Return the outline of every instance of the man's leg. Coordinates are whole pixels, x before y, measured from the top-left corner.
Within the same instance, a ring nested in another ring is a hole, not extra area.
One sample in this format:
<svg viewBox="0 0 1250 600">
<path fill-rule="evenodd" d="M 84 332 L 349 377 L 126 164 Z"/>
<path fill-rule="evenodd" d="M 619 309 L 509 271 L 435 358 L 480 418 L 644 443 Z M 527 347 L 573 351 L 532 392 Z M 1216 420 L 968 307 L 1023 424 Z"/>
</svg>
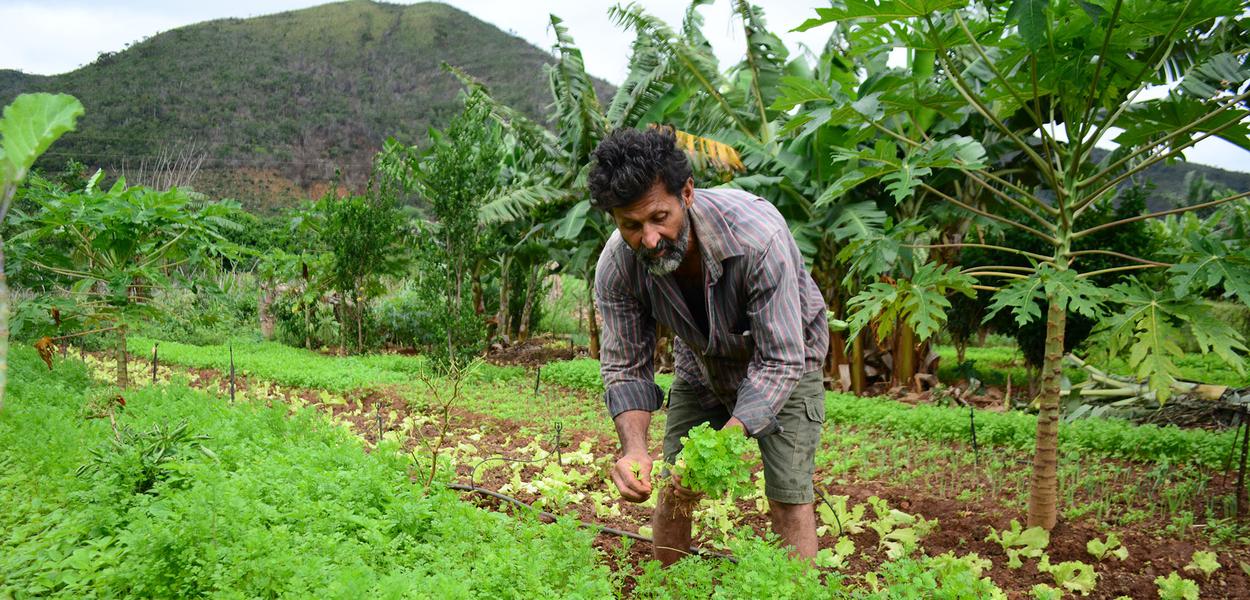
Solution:
<svg viewBox="0 0 1250 600">
<path fill-rule="evenodd" d="M 772 529 L 791 550 L 792 555 L 800 558 L 809 559 L 814 558 L 818 550 L 815 515 L 812 503 L 802 504 L 789 504 L 770 500 L 770 519 L 772 523 Z"/>
<path fill-rule="evenodd" d="M 690 429 L 705 422 L 718 429 L 729 419 L 729 412 L 722 407 L 709 409 L 702 406 L 697 389 L 680 378 L 675 378 L 670 389 L 663 446 L 663 457 L 666 464 L 673 464 L 682 449 L 681 438 L 687 435 Z M 691 541 L 691 514 L 696 502 L 680 499 L 672 486 L 665 482 L 665 486 L 660 491 L 652 518 L 654 558 L 666 566 L 688 555 Z M 670 472 L 665 467 L 659 477 L 667 478 Z"/>
<path fill-rule="evenodd" d="M 821 371 L 813 371 L 804 375 L 777 416 L 783 431 L 759 439 L 764 468 L 766 495 L 769 499 L 772 527 L 795 556 L 810 559 L 818 552 L 814 507 L 814 462 L 824 420 L 824 392 Z"/>
</svg>

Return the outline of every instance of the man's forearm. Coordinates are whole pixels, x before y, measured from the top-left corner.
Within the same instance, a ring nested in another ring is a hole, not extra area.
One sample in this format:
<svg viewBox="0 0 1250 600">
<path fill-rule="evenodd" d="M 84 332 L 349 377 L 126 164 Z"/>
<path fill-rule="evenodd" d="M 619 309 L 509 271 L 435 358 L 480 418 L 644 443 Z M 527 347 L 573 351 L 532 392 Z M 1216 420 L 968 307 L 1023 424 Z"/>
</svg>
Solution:
<svg viewBox="0 0 1250 600">
<path fill-rule="evenodd" d="M 640 453 L 648 454 L 647 440 L 648 430 L 651 419 L 651 412 L 643 410 L 628 410 L 617 415 L 614 420 L 615 425 L 624 455 Z"/>
</svg>

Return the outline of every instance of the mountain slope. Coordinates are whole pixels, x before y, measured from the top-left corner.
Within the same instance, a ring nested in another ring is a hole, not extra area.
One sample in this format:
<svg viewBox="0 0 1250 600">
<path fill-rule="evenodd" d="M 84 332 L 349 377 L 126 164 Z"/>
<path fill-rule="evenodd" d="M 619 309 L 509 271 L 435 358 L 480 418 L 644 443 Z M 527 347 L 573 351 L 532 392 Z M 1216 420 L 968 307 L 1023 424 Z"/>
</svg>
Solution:
<svg viewBox="0 0 1250 600">
<path fill-rule="evenodd" d="M 65 75 L 40 76 L 0 70 L 0 104 L 23 91 L 55 91 L 75 94 L 87 107 L 78 132 L 63 137 L 43 165 L 56 169 L 69 158 L 133 173 L 145 160 L 149 168 L 162 155 L 191 147 L 206 154 L 194 187 L 214 195 L 230 195 L 251 205 L 280 204 L 315 193 L 340 170 L 347 187 L 359 187 L 367 178 L 370 158 L 388 135 L 412 143 L 423 137 L 430 126 L 440 126 L 458 110 L 458 82 L 439 68 L 446 60 L 487 83 L 498 98 L 532 116 L 541 118 L 551 98 L 541 65 L 552 62 L 550 54 L 454 8 L 436 2 L 402 6 L 356 0 L 248 19 L 228 19 L 200 23 L 162 33 Z M 610 86 L 599 81 L 602 94 Z"/>
</svg>

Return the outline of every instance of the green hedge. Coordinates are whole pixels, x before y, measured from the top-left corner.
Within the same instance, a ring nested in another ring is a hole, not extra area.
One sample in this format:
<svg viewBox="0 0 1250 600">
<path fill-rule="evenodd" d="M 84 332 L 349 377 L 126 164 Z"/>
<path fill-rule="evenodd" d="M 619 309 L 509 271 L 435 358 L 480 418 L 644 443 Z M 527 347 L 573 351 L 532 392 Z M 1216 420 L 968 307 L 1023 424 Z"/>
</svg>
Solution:
<svg viewBox="0 0 1250 600">
<path fill-rule="evenodd" d="M 236 372 L 261 378 L 289 386 L 315 388 L 339 392 L 382 385 L 413 383 L 417 381 L 417 375 L 428 370 L 428 363 L 423 357 L 388 354 L 349 356 L 331 356 L 273 342 L 256 342 L 244 341 L 234 343 L 233 348 Z M 163 363 L 228 371 L 230 351 L 227 345 L 198 346 L 159 340 L 158 359 Z M 481 364 L 473 375 L 477 381 L 505 380 L 524 376 L 524 369 L 517 367 L 503 367 Z M 156 340 L 134 336 L 127 340 L 127 348 L 138 360 L 149 360 Z"/>
<path fill-rule="evenodd" d="M 541 380 L 568 388 L 592 391 L 603 394 L 604 388 L 600 372 L 600 361 L 588 358 L 565 361 L 559 361 L 548 363 L 541 368 Z M 655 379 L 656 383 L 666 392 L 673 382 L 673 374 L 656 374 Z"/>
<path fill-rule="evenodd" d="M 1107 419 L 1085 419 L 1060 425 L 1059 438 L 1062 449 L 1086 451 L 1129 460 L 1150 461 L 1192 462 L 1210 467 L 1222 465 L 1232 445 L 1233 430 L 1217 433 L 1196 429 L 1182 429 L 1174 426 L 1136 425 L 1126 421 Z M 899 435 L 935 440 L 970 442 L 970 418 L 966 409 L 922 405 L 916 406 L 879 398 L 864 398 L 842 393 L 828 393 L 826 401 L 828 423 L 881 428 Z M 1028 450 L 1035 446 L 1036 417 L 1028 413 L 975 411 L 978 443 Z"/>
</svg>

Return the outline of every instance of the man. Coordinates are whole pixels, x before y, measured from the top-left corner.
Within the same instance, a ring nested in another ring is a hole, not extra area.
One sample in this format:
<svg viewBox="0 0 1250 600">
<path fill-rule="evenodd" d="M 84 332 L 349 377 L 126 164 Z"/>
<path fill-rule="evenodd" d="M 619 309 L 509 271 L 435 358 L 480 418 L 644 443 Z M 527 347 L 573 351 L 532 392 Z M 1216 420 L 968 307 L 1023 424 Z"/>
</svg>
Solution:
<svg viewBox="0 0 1250 600">
<path fill-rule="evenodd" d="M 613 132 L 596 148 L 588 182 L 595 207 L 609 212 L 617 226 L 599 258 L 595 285 L 596 301 L 603 320 L 601 367 L 607 404 L 623 447 L 611 475 L 623 498 L 638 503 L 650 498 L 652 465 L 646 436 L 652 412 L 661 408 L 663 393 L 653 381 L 653 358 L 657 322 L 674 330 L 675 379 L 670 391 L 663 451 L 665 462 L 674 462 L 681 449 L 680 439 L 695 425 L 708 421 L 714 428 L 737 428 L 760 443 L 772 527 L 797 556 L 812 558 L 817 550 L 813 501 L 814 457 L 824 416 L 822 370 L 829 337 L 825 305 L 782 215 L 768 202 L 742 191 L 694 189 L 689 164 L 670 131 L 624 129 Z M 655 558 L 668 565 L 682 557 L 691 539 L 690 509 L 698 496 L 676 484 L 662 488 L 653 517 Z"/>
</svg>

